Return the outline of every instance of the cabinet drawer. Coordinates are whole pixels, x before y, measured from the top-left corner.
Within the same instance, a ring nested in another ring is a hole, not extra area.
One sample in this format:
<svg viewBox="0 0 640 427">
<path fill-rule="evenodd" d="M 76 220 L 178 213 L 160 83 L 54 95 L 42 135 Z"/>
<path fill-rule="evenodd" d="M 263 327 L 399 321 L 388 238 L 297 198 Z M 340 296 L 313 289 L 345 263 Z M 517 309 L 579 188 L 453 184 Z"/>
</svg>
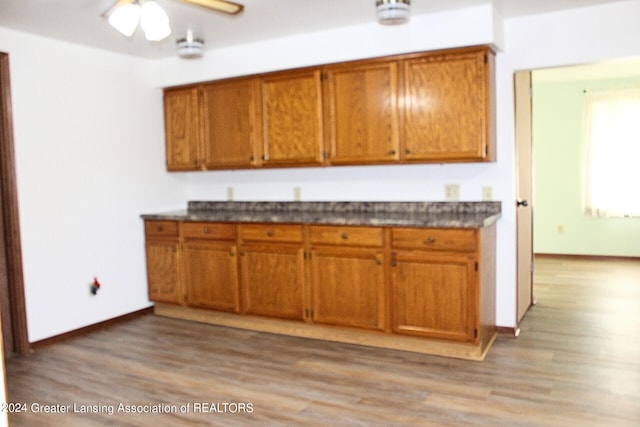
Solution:
<svg viewBox="0 0 640 427">
<path fill-rule="evenodd" d="M 264 224 L 243 224 L 239 226 L 239 232 L 240 238 L 244 241 L 266 241 L 289 242 L 302 242 L 303 238 L 302 229 L 301 225 Z"/>
<path fill-rule="evenodd" d="M 221 223 L 199 222 L 188 222 L 182 224 L 182 234 L 185 239 L 211 239 L 226 240 L 235 239 L 236 234 L 235 229 L 235 225 L 231 223 Z"/>
<path fill-rule="evenodd" d="M 344 245 L 355 246 L 383 246 L 383 229 L 375 227 L 360 227 L 338 226 L 311 226 L 310 231 L 312 244 Z"/>
<path fill-rule="evenodd" d="M 178 221 L 164 221 L 148 220 L 144 222 L 145 228 L 145 232 L 146 238 L 177 237 L 178 235 Z"/>
<path fill-rule="evenodd" d="M 397 248 L 426 249 L 433 250 L 466 251 L 475 251 L 477 243 L 476 240 L 476 229 L 440 229 L 418 228 L 394 228 L 392 231 L 392 247 Z"/>
</svg>

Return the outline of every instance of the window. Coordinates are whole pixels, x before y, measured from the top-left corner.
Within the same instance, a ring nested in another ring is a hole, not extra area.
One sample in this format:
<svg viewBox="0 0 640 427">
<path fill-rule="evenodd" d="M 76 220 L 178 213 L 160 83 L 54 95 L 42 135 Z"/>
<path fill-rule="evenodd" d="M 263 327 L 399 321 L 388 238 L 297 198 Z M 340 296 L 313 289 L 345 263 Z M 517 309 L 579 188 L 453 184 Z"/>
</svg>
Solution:
<svg viewBox="0 0 640 427">
<path fill-rule="evenodd" d="M 640 216 L 640 193 L 639 189 L 640 179 L 640 89 L 627 90 L 597 91 L 585 93 L 585 138 L 587 158 L 586 167 L 586 214 L 596 216 Z"/>
</svg>

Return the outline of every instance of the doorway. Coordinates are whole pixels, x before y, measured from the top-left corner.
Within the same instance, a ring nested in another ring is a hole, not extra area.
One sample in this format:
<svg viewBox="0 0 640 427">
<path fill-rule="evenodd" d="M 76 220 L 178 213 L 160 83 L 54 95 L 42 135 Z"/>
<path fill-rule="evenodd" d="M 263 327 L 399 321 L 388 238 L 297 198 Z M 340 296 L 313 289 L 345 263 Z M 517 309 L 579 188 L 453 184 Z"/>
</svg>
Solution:
<svg viewBox="0 0 640 427">
<path fill-rule="evenodd" d="M 1 300 L 0 309 L 0 316 L 2 324 L 3 344 L 5 357 L 9 356 L 14 353 L 25 354 L 30 351 L 28 336 L 24 292 L 21 243 L 18 211 L 17 190 L 13 133 L 12 108 L 10 87 L 9 64 L 8 54 L 0 53 L 0 296 Z"/>
</svg>

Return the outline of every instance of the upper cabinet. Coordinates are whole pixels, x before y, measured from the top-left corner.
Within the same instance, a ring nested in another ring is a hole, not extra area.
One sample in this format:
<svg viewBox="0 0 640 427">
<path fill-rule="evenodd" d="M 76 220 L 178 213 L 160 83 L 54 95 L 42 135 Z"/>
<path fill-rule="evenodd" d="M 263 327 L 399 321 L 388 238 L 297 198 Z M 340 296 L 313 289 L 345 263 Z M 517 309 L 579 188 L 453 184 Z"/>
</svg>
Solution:
<svg viewBox="0 0 640 427">
<path fill-rule="evenodd" d="M 384 61 L 350 63 L 326 67 L 324 71 L 325 81 L 325 116 L 327 120 L 327 134 L 330 150 L 329 161 L 333 164 L 353 164 L 390 162 L 399 160 L 398 113 L 397 103 L 398 95 L 398 65 L 396 61 Z"/>
<path fill-rule="evenodd" d="M 493 154 L 492 113 L 491 109 L 492 95 L 490 73 L 492 69 L 493 57 L 488 49 L 476 49 L 474 50 L 421 56 L 403 61 L 403 118 L 402 125 L 404 148 L 404 158 L 408 161 L 475 161 L 490 160 Z"/>
<path fill-rule="evenodd" d="M 277 73 L 264 76 L 260 80 L 260 92 L 262 103 L 263 154 L 261 158 L 263 166 L 282 165 L 317 165 L 323 163 L 323 125 L 320 71 L 316 69 Z"/>
<path fill-rule="evenodd" d="M 494 55 L 489 47 L 473 47 L 386 57 L 236 78 L 165 90 L 165 121 L 168 170 L 183 170 L 312 166 L 493 161 L 495 157 Z"/>
<path fill-rule="evenodd" d="M 257 78 L 239 78 L 204 84 L 201 89 L 202 93 L 203 127 L 204 131 L 204 154 L 206 169 L 231 168 L 246 168 L 254 166 L 258 161 L 260 156 L 259 147 L 259 128 Z"/>
<path fill-rule="evenodd" d="M 199 89 L 195 87 L 165 89 L 164 96 L 165 135 L 166 145 L 166 162 L 168 171 L 194 170 L 199 169 L 203 166 L 201 153 L 202 141 L 202 130 L 200 116 Z"/>
</svg>

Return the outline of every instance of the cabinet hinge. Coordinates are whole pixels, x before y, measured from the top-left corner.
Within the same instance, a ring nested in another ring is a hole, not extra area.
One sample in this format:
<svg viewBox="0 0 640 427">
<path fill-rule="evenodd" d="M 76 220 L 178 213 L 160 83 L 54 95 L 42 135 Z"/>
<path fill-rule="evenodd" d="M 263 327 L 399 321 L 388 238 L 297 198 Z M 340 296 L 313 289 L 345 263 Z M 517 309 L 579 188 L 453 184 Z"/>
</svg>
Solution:
<svg viewBox="0 0 640 427">
<path fill-rule="evenodd" d="M 488 62 L 488 55 L 486 52 L 484 55 L 484 63 L 487 64 Z"/>
<path fill-rule="evenodd" d="M 474 338 L 477 338 L 478 336 L 478 329 L 476 329 L 478 328 L 474 329 Z"/>
<path fill-rule="evenodd" d="M 475 271 L 477 272 L 479 270 L 479 266 L 478 262 L 475 262 L 474 267 Z"/>
</svg>

